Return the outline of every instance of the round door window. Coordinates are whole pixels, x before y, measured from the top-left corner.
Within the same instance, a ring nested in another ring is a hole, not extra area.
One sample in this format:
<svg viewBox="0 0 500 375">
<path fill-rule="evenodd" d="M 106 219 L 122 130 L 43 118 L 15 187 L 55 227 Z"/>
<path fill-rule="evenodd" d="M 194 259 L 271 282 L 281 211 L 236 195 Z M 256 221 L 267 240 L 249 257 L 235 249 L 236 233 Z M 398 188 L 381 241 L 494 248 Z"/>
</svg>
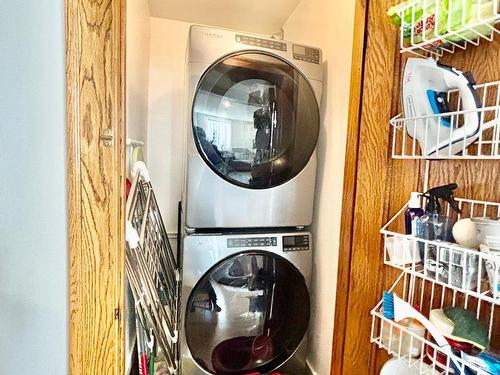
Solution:
<svg viewBox="0 0 500 375">
<path fill-rule="evenodd" d="M 221 262 L 205 275 L 194 288 L 188 300 L 185 319 L 186 340 L 192 356 L 199 366 L 209 373 L 226 375 L 270 372 L 285 362 L 294 352 L 299 345 L 306 331 L 309 322 L 310 306 L 309 294 L 303 276 L 289 261 L 272 253 L 260 252 L 247 252 L 236 255 Z"/>
<path fill-rule="evenodd" d="M 318 105 L 312 88 L 307 80 L 299 71 L 282 59 L 268 54 L 252 52 L 231 55 L 221 60 L 208 69 L 201 78 L 195 97 L 192 116 L 194 137 L 198 150 L 206 162 L 219 176 L 232 183 L 242 187 L 258 189 L 270 188 L 285 183 L 300 173 L 307 164 L 315 148 L 319 130 L 319 114 Z"/>
</svg>

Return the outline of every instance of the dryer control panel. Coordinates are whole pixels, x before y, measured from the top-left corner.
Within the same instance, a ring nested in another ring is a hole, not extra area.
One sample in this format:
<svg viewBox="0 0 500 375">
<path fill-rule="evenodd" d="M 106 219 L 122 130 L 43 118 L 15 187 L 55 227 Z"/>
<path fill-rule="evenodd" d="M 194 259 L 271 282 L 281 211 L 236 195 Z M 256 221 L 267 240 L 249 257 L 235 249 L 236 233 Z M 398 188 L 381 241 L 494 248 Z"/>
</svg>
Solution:
<svg viewBox="0 0 500 375">
<path fill-rule="evenodd" d="M 307 235 L 294 235 L 292 236 L 284 236 L 283 239 L 283 251 L 287 252 L 296 251 L 306 251 L 310 250 L 310 245 L 309 236 Z"/>
<path fill-rule="evenodd" d="M 287 44 L 278 40 L 272 40 L 255 37 L 251 36 L 241 35 L 237 34 L 236 37 L 236 42 L 248 45 L 278 50 L 280 51 L 287 52 Z"/>
</svg>

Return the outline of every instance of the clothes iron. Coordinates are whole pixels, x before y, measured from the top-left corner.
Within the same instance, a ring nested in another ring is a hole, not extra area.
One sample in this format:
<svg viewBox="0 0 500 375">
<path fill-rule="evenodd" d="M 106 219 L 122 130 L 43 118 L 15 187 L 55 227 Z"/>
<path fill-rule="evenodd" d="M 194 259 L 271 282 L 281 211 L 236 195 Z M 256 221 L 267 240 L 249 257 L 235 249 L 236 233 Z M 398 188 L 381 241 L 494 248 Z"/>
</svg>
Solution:
<svg viewBox="0 0 500 375">
<path fill-rule="evenodd" d="M 406 119 L 406 130 L 410 136 L 418 141 L 424 156 L 442 156 L 455 155 L 478 139 L 481 126 L 481 116 L 478 110 L 482 105 L 473 85 L 475 83 L 471 74 L 462 72 L 454 68 L 440 64 L 433 59 L 409 58 L 406 64 L 403 80 L 403 105 Z M 449 90 L 458 90 L 461 106 L 460 115 L 454 114 L 448 116 L 444 114 L 451 112 L 449 102 Z M 459 117 L 464 119 L 459 122 Z"/>
</svg>

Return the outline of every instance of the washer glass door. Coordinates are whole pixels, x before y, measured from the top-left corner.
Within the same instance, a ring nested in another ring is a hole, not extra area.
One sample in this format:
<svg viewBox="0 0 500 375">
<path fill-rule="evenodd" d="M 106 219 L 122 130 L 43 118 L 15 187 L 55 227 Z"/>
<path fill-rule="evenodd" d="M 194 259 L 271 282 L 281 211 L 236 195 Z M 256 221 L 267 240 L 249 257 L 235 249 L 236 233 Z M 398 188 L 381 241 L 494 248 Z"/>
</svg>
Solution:
<svg viewBox="0 0 500 375">
<path fill-rule="evenodd" d="M 285 183 L 302 171 L 307 164 L 316 146 L 320 120 L 318 106 L 312 87 L 302 73 L 282 59 L 274 55 L 256 52 L 243 52 L 226 57 L 212 65 L 203 75 L 198 86 L 194 100 L 192 118 L 194 139 L 198 150 L 211 169 L 227 181 L 242 187 L 257 189 L 270 188 Z"/>
<path fill-rule="evenodd" d="M 186 341 L 193 358 L 200 367 L 211 374 L 247 374 L 252 372 L 267 373 L 282 365 L 297 349 L 306 331 L 309 322 L 310 306 L 309 294 L 303 276 L 289 261 L 275 254 L 259 251 L 239 253 L 220 262 L 207 273 L 194 288 L 189 297 L 185 318 Z"/>
</svg>

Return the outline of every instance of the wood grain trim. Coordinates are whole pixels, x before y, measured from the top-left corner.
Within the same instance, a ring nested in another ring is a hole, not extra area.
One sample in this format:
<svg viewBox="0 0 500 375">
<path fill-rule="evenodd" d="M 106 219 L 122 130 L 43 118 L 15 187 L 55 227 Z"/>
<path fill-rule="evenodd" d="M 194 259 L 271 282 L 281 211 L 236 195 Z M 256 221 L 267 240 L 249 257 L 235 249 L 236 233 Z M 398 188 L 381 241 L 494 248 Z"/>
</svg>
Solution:
<svg viewBox="0 0 500 375">
<path fill-rule="evenodd" d="M 70 258 L 70 312 L 69 369 L 71 375 L 90 374 L 122 374 L 124 366 L 124 342 L 123 319 L 115 312 L 123 307 L 124 191 L 125 130 L 124 119 L 124 28 L 125 0 L 106 0 L 102 1 L 82 0 L 66 0 L 66 61 L 68 181 L 69 244 Z M 112 147 L 105 147 L 100 140 L 103 129 L 113 129 L 114 142 Z"/>
<path fill-rule="evenodd" d="M 334 337 L 334 346 L 332 358 L 332 374 L 341 374 L 374 373 L 375 359 L 370 340 L 371 318 L 369 312 L 379 298 L 379 289 L 383 279 L 380 272 L 382 268 L 380 236 L 379 230 L 387 215 L 387 196 L 391 166 L 388 151 L 388 136 L 387 125 L 391 115 L 394 86 L 393 78 L 396 71 L 395 63 L 400 61 L 393 57 L 398 54 L 396 46 L 397 36 L 388 24 L 384 23 L 386 9 L 391 5 L 390 1 L 364 1 L 357 5 L 360 20 L 356 23 L 359 35 L 354 35 L 358 39 L 365 38 L 364 49 L 358 53 L 359 66 L 355 69 L 363 78 L 353 78 L 352 84 L 356 87 L 351 94 L 351 110 L 344 188 L 343 220 L 341 226 L 341 237 Z"/>
<path fill-rule="evenodd" d="M 387 193 L 391 181 L 389 177 L 391 162 L 388 149 L 389 135 L 387 128 L 391 115 L 394 90 L 393 76 L 396 69 L 394 56 L 398 55 L 397 42 L 397 34 L 386 20 L 386 10 L 393 4 L 392 0 L 369 1 L 367 24 L 367 37 L 364 70 L 356 184 L 354 203 L 354 223 L 352 230 L 351 258 L 347 305 L 348 317 L 346 323 L 342 373 L 351 374 L 365 373 L 374 374 L 374 348 L 370 343 L 371 318 L 370 311 L 380 298 L 380 287 L 383 269 L 381 239 L 379 231 L 387 216 Z"/>
<path fill-rule="evenodd" d="M 344 345 L 345 337 L 344 333 L 348 314 L 347 308 L 348 302 L 348 291 L 350 271 L 352 232 L 354 217 L 354 200 L 355 196 L 359 138 L 359 127 L 361 111 L 364 58 L 366 30 L 367 0 L 356 0 L 355 5 L 353 48 L 349 108 L 349 113 L 344 175 L 342 213 L 339 256 L 335 310 L 331 375 L 342 374 Z"/>
</svg>

